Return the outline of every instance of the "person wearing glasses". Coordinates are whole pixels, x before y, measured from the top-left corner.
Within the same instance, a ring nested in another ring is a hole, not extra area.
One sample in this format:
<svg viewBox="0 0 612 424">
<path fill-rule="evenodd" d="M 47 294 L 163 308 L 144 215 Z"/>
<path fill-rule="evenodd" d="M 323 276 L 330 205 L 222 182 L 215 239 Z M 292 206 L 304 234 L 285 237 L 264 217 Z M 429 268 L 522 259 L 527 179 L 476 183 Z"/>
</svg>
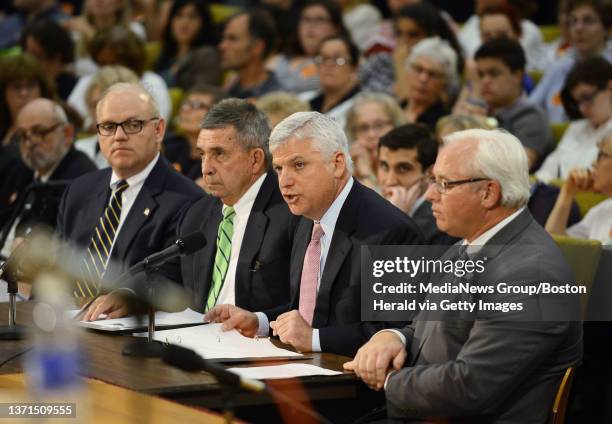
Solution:
<svg viewBox="0 0 612 424">
<path fill-rule="evenodd" d="M 419 313 L 411 324 L 401 329 L 380 331 L 361 347 L 353 360 L 345 364 L 345 369 L 352 370 L 373 389 L 385 391 L 389 422 L 420 421 L 542 423 L 547 421 L 555 395 L 567 368 L 580 362 L 582 354 L 582 324 L 572 312 L 579 313 L 579 298 L 557 298 L 542 296 L 533 301 L 520 294 L 505 294 L 503 290 L 496 288 L 488 293 L 471 294 L 457 290 L 444 295 L 443 299 L 456 305 L 458 301 L 507 302 L 522 305 L 522 309 L 494 310 L 479 308 L 468 314 L 445 311 L 434 317 L 429 310 Z M 555 242 L 533 218 L 525 206 L 529 197 L 529 179 L 526 153 L 518 139 L 505 131 L 473 129 L 448 135 L 433 168 L 433 181 L 426 193 L 439 229 L 461 239 L 457 249 L 449 249 L 440 260 L 484 260 L 484 271 L 471 273 L 466 280 L 455 277 L 450 284 L 497 286 L 498 282 L 512 282 L 522 289 L 542 281 L 566 283 L 573 280 L 571 271 Z M 430 282 L 439 284 L 445 273 L 432 274 Z M 426 299 L 442 303 L 436 293 L 428 293 Z M 560 314 L 550 316 L 551 307 Z"/>
<path fill-rule="evenodd" d="M 421 123 L 427 125 L 433 132 L 439 118 L 449 114 L 449 102 L 458 92 L 457 54 L 448 42 L 437 37 L 431 37 L 422 40 L 412 47 L 411 51 L 405 63 L 405 73 L 396 77 L 403 78 L 405 82 L 407 99 L 403 109 L 407 123 Z"/>
<path fill-rule="evenodd" d="M 605 245 L 612 245 L 612 130 L 608 132 L 600 142 L 597 156 L 591 169 L 577 168 L 571 171 L 563 187 L 552 211 L 546 223 L 546 230 L 552 234 L 567 235 L 571 237 L 598 240 Z M 570 212 L 570 207 L 576 194 L 585 191 L 593 191 L 606 195 L 608 198 L 590 209 L 581 221 L 569 227 L 567 225 L 567 218 Z"/>
<path fill-rule="evenodd" d="M 2 255 L 7 257 L 16 245 L 19 239 L 39 225 L 44 224 L 51 228 L 55 227 L 58 203 L 49 198 L 44 202 L 40 199 L 32 198 L 33 194 L 27 195 L 25 191 L 30 184 L 61 180 L 70 180 L 97 169 L 87 156 L 73 147 L 74 127 L 69 123 L 65 111 L 56 103 L 48 99 L 38 98 L 26 104 L 18 113 L 13 137 L 17 141 L 22 161 L 17 164 L 7 180 L 11 182 L 17 196 L 15 206 L 24 202 L 23 196 L 29 196 L 30 208 L 24 208 L 14 222 L 7 222 L 2 231 L 5 242 L 2 248 Z"/>
<path fill-rule="evenodd" d="M 360 91 L 357 71 L 359 63 L 359 50 L 347 35 L 338 35 L 324 39 L 319 46 L 314 60 L 318 67 L 320 83 L 320 91 L 305 93 L 300 97 L 309 102 L 311 110 L 319 112 L 334 119 L 344 128 L 346 119 L 346 114 L 352 105 L 354 98 Z"/>
<path fill-rule="evenodd" d="M 119 83 L 110 87 L 103 95 L 97 106 L 96 125 L 100 147 L 110 167 L 81 177 L 73 181 L 64 194 L 59 212 L 57 233 L 61 238 L 85 250 L 82 260 L 84 279 L 90 281 L 76 281 L 74 294 L 78 304 L 100 295 L 100 285 L 94 282 L 103 278 L 111 280 L 142 259 L 173 244 L 177 235 L 177 223 L 181 212 L 202 196 L 204 192 L 191 181 L 177 172 L 159 153 L 166 125 L 153 98 L 145 89 L 135 84 Z M 172 281 L 182 282 L 178 259 L 166 263 L 161 269 L 161 274 Z M 96 302 L 112 301 L 106 296 L 98 298 Z"/>
</svg>

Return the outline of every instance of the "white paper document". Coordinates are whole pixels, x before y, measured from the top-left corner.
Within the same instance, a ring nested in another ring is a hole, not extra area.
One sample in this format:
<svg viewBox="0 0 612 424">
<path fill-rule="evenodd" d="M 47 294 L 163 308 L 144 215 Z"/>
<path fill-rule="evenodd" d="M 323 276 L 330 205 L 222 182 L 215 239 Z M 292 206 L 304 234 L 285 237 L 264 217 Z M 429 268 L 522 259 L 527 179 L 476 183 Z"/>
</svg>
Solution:
<svg viewBox="0 0 612 424">
<path fill-rule="evenodd" d="M 146 316 L 140 319 L 133 316 L 114 319 L 103 319 L 95 321 L 79 321 L 78 324 L 84 327 L 93 329 L 113 332 L 114 331 L 120 331 L 133 330 L 147 326 L 148 320 Z M 172 313 L 157 311 L 155 314 L 155 324 L 156 328 L 163 327 L 192 324 L 199 324 L 203 323 L 203 314 L 194 311 L 189 308 L 181 312 Z M 80 310 L 72 310 L 67 312 L 73 318 Z"/>
<path fill-rule="evenodd" d="M 279 379 L 299 377 L 320 375 L 329 376 L 342 374 L 342 372 L 334 371 L 309 364 L 295 363 L 291 363 L 289 364 L 267 366 L 250 367 L 238 368 L 229 368 L 228 370 L 237 374 L 244 378 L 256 379 L 260 380 L 269 379 Z"/>
<path fill-rule="evenodd" d="M 277 347 L 267 338 L 249 338 L 242 335 L 237 330 L 232 330 L 225 332 L 221 330 L 221 324 L 215 323 L 205 325 L 171 330 L 159 331 L 155 332 L 155 339 L 162 342 L 176 344 L 193 350 L 204 358 L 211 359 L 274 358 L 283 357 L 302 357 L 302 354 Z"/>
</svg>

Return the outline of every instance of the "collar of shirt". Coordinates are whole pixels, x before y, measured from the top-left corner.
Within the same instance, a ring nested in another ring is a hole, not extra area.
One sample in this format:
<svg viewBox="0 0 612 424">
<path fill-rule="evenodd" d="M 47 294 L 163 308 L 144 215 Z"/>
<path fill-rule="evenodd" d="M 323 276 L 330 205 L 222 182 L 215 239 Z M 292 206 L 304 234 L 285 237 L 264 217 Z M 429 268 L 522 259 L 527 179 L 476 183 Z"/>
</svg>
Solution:
<svg viewBox="0 0 612 424">
<path fill-rule="evenodd" d="M 465 239 L 462 241 L 462 245 L 475 246 L 482 246 L 484 245 L 503 228 L 516 218 L 520 213 L 524 211 L 526 207 L 524 206 L 510 215 L 505 218 L 494 226 L 489 229 L 479 236 L 473 242 L 469 243 Z"/>
<path fill-rule="evenodd" d="M 161 156 L 158 152 L 154 159 L 140 172 L 126 179 L 126 180 L 129 185 L 128 189 L 126 189 L 126 192 L 133 191 L 143 185 L 146 179 Z M 114 170 L 113 170 L 110 182 L 110 188 L 114 190 L 121 179 L 117 175 Z"/>
<path fill-rule="evenodd" d="M 415 201 L 413 205 L 409 211 L 408 215 L 411 217 L 413 217 L 416 212 L 426 199 L 424 194 L 415 200 Z"/>
<path fill-rule="evenodd" d="M 353 185 L 353 178 L 351 177 L 347 182 L 342 190 L 324 214 L 319 222 L 323 229 L 325 238 L 331 240 L 338 217 L 344 203 Z"/>
<path fill-rule="evenodd" d="M 233 206 L 237 218 L 241 220 L 244 218 L 248 218 L 258 193 L 265 179 L 267 174 L 265 173 L 259 177 Z M 230 206 L 223 204 L 223 211 Z"/>
</svg>

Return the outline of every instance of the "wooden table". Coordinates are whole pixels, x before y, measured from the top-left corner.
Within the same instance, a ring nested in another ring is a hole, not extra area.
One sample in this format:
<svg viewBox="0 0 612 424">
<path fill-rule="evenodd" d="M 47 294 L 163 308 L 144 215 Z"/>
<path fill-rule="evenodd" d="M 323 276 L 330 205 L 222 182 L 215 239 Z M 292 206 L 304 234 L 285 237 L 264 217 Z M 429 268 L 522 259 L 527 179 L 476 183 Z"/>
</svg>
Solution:
<svg viewBox="0 0 612 424">
<path fill-rule="evenodd" d="M 83 332 L 81 343 L 88 357 L 89 367 L 85 376 L 147 394 L 157 395 L 188 405 L 202 406 L 210 408 L 222 408 L 227 400 L 227 394 L 211 375 L 204 372 L 186 372 L 170 366 L 155 358 L 136 358 L 122 356 L 121 351 L 126 343 L 136 338 L 129 336 L 111 335 L 88 330 Z M 270 386 L 297 401 L 305 403 L 326 403 L 338 406 L 342 401 L 354 408 L 365 405 L 362 398 L 365 393 L 366 398 L 374 395 L 351 372 L 336 376 L 313 376 L 296 379 L 274 380 L 268 382 Z M 316 353 L 310 355 L 309 359 L 291 361 L 311 364 L 334 370 L 342 371 L 342 366 L 349 358 L 334 354 Z M 283 402 L 268 395 L 250 393 L 240 389 L 233 397 L 234 404 L 240 406 L 273 405 Z M 0 362 L 32 345 L 30 340 L 20 341 L 0 341 Z M 33 305 L 29 302 L 18 302 L 17 323 L 30 323 Z M 0 374 L 22 372 L 22 356 L 0 367 Z M 8 304 L 0 304 L 0 324 L 6 324 L 8 320 Z"/>
</svg>

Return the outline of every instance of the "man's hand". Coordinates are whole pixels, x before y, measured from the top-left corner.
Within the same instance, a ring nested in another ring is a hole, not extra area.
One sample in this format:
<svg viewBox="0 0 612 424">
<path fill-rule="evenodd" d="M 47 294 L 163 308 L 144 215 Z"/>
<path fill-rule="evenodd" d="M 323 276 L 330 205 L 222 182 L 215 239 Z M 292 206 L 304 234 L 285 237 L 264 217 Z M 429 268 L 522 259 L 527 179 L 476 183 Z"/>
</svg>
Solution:
<svg viewBox="0 0 612 424">
<path fill-rule="evenodd" d="M 247 337 L 253 337 L 256 335 L 259 328 L 259 321 L 256 314 L 245 310 L 233 305 L 227 304 L 217 305 L 204 316 L 204 320 L 209 322 L 222 323 L 221 329 L 224 331 L 235 329 L 243 335 Z"/>
<path fill-rule="evenodd" d="M 284 343 L 290 344 L 300 352 L 310 352 L 312 349 L 312 339 L 313 329 L 302 317 L 296 309 L 277 316 L 277 320 L 270 323 L 270 326 L 273 330 L 273 334 L 279 336 L 280 340 Z"/>
<path fill-rule="evenodd" d="M 365 345 L 359 349 L 354 359 L 344 364 L 344 369 L 354 371 L 356 375 L 362 379 L 369 387 L 375 390 L 379 390 L 383 388 L 388 372 L 394 369 L 399 370 L 405 362 L 407 355 L 404 345 L 398 335 L 390 331 L 383 331 L 373 336 Z"/>
<path fill-rule="evenodd" d="M 112 292 L 107 295 L 103 295 L 97 298 L 89 307 L 82 321 L 92 321 L 100 319 L 100 314 L 106 314 L 108 319 L 120 318 L 126 316 L 129 312 L 128 303 L 124 297 L 115 292 Z"/>
<path fill-rule="evenodd" d="M 386 199 L 395 206 L 407 214 L 409 213 L 417 199 L 424 193 L 423 185 L 421 181 L 416 181 L 409 189 L 402 186 L 393 186 L 383 190 L 383 194 Z"/>
</svg>

